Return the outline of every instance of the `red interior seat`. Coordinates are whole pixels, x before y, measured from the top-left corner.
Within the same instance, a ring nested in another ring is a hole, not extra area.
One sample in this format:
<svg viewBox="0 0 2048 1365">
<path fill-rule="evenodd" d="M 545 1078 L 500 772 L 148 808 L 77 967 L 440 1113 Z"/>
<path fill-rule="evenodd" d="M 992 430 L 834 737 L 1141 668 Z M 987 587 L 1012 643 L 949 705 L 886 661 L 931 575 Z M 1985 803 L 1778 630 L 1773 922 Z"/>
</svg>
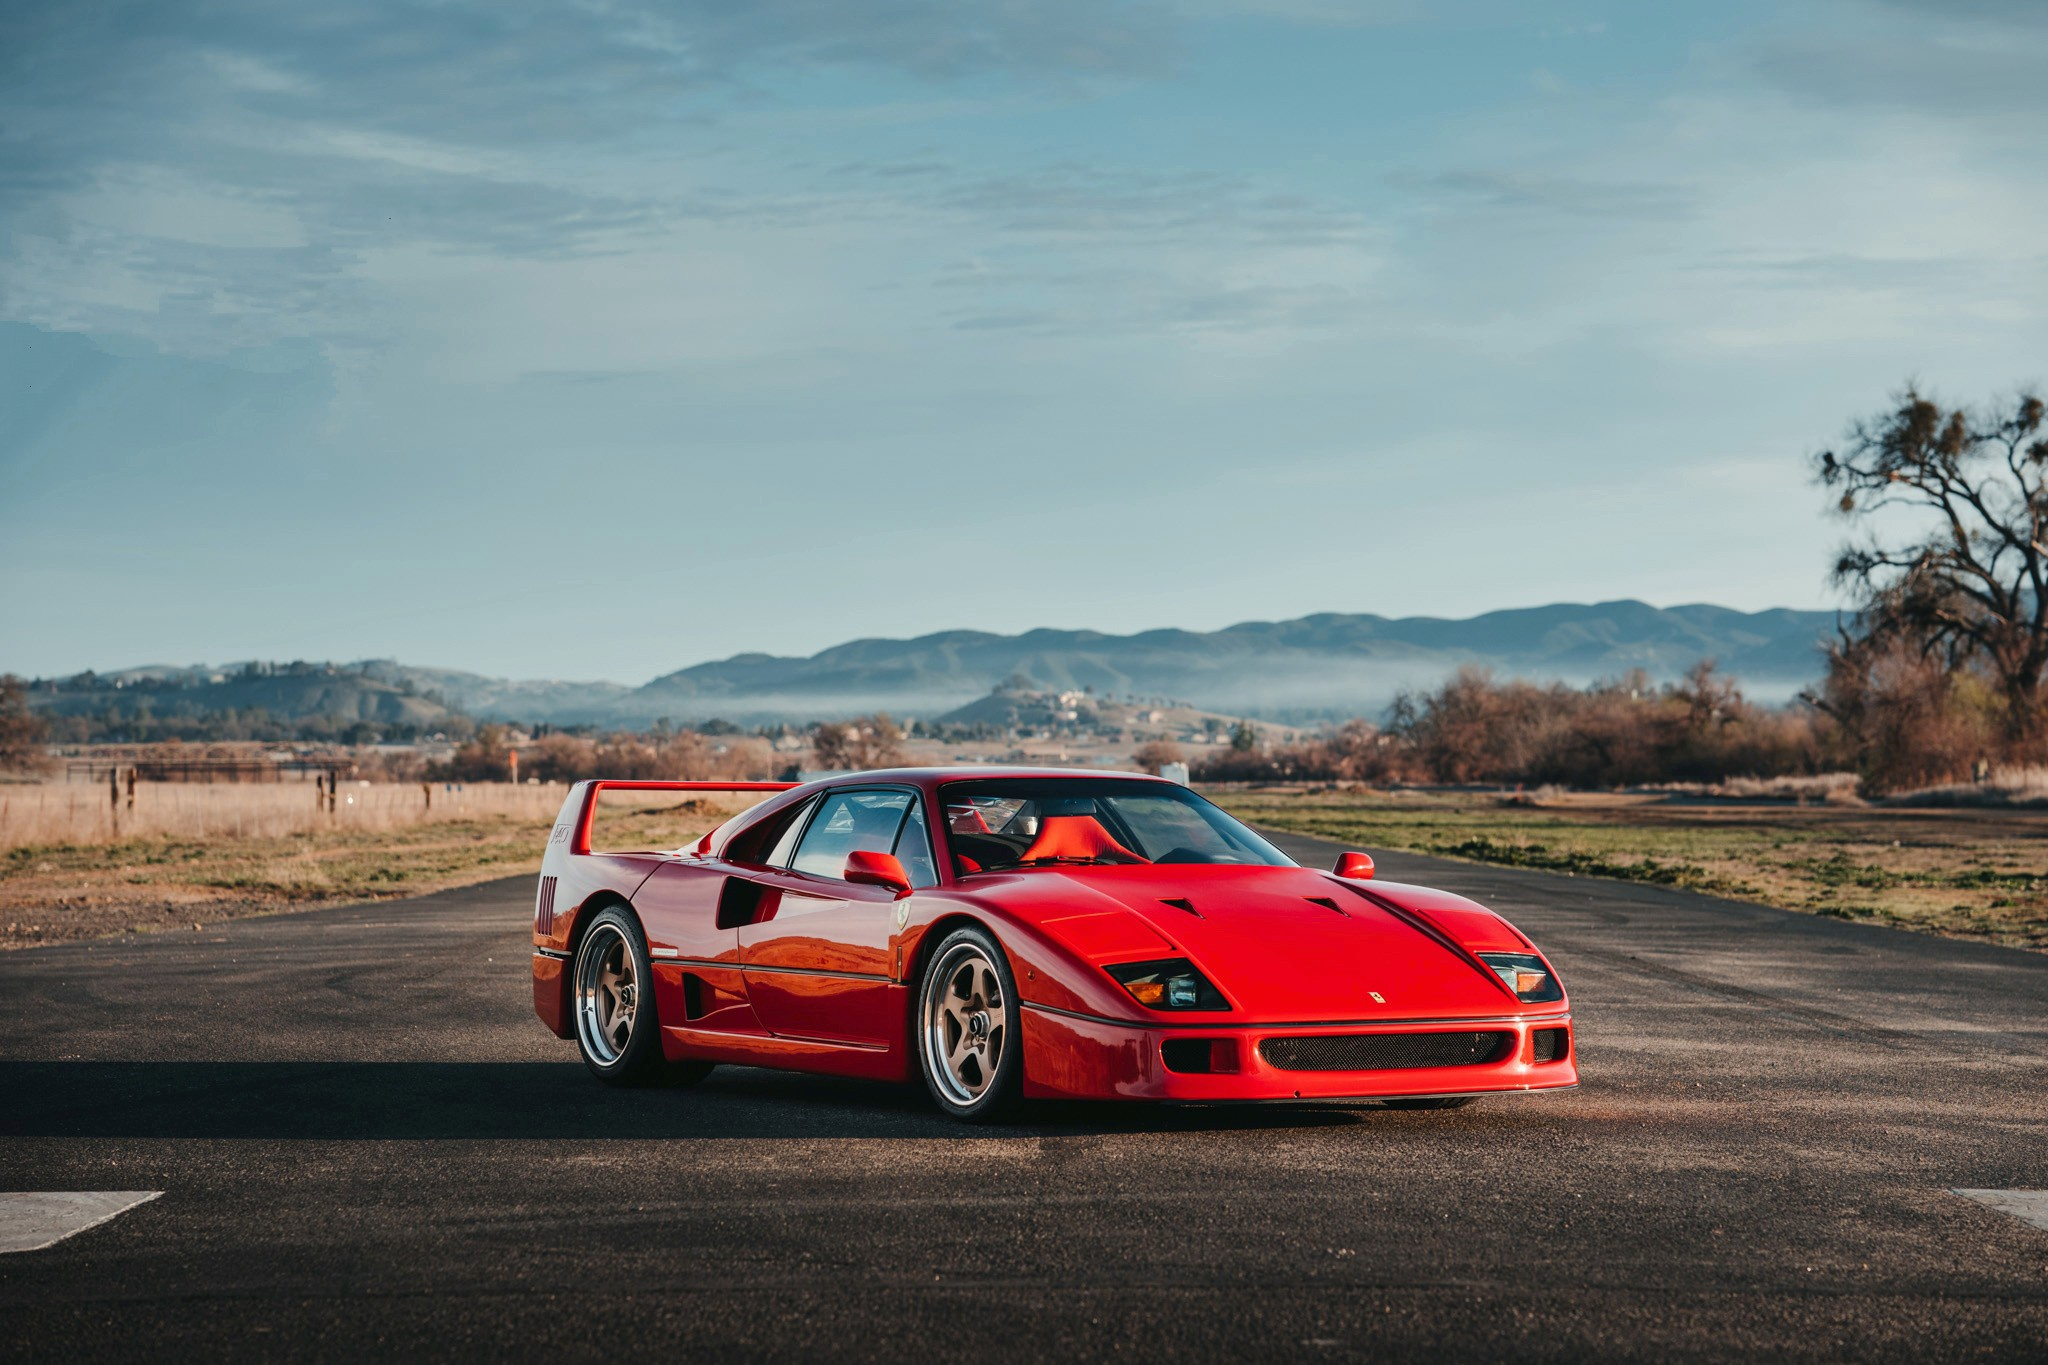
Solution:
<svg viewBox="0 0 2048 1365">
<path fill-rule="evenodd" d="M 1042 858 L 1094 858 L 1107 857 L 1128 862 L 1148 861 L 1122 845 L 1091 815 L 1060 815 L 1044 817 L 1035 842 L 1021 855 L 1021 862 Z"/>
</svg>

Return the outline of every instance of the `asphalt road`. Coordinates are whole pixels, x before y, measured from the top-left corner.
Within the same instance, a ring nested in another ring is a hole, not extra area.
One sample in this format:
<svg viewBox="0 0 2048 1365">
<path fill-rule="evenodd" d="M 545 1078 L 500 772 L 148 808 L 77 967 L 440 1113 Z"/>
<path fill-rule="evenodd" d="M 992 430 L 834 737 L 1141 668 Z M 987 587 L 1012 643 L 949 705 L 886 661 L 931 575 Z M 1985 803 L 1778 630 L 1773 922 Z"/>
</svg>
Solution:
<svg viewBox="0 0 2048 1365">
<path fill-rule="evenodd" d="M 1496 905 L 1548 948 L 1574 995 L 1584 1084 L 1574 1094 L 1492 1098 L 1463 1111 L 1065 1107 L 1003 1131 L 954 1128 L 911 1090 L 728 1068 L 693 1090 L 621 1093 L 600 1088 L 528 1012 L 526 880 L 424 898 L 0 955 L 0 1189 L 164 1191 L 163 1197 L 49 1249 L 0 1257 L 0 1353 L 9 1358 L 542 1356 L 579 1359 L 1293 1359 L 2048 1359 L 2048 1233 L 1946 1191 L 2048 1187 L 2048 957 L 1731 904 L 1681 892 L 1387 855 L 1381 875 L 1445 885 Z M 1330 847 L 1282 837 L 1303 858 L 1327 863 Z"/>
</svg>

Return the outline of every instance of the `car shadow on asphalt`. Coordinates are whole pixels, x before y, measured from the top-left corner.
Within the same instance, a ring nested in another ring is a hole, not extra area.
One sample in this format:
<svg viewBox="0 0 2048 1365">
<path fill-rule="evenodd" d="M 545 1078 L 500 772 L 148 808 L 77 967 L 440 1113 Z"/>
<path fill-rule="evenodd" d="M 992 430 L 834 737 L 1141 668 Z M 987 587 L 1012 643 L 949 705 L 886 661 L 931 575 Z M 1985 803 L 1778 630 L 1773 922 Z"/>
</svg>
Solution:
<svg viewBox="0 0 2048 1365">
<path fill-rule="evenodd" d="M 721 1068 L 697 1086 L 632 1090 L 607 1088 L 574 1062 L 0 1062 L 0 1137 L 368 1140 L 689 1138 L 693 1139 L 1002 1137 L 1319 1128 L 1435 1116 L 1305 1105 L 1201 1107 L 1103 1103 L 1028 1104 L 1015 1122 L 984 1126 L 959 1125 L 936 1113 L 922 1088 L 744 1068 Z"/>
</svg>

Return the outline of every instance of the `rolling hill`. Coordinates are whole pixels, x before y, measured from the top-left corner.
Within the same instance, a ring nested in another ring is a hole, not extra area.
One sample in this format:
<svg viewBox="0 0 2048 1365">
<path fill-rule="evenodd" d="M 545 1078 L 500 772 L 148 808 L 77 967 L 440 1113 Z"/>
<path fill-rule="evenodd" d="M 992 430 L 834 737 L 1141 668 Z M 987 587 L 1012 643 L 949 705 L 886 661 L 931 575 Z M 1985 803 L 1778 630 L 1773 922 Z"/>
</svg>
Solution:
<svg viewBox="0 0 2048 1365">
<path fill-rule="evenodd" d="M 1430 685 L 1463 664 L 1476 664 L 1506 675 L 1581 683 L 1642 668 L 1658 681 L 1674 678 L 1702 658 L 1714 658 L 1761 699 L 1784 699 L 1820 674 L 1819 642 L 1833 628 L 1833 613 L 1781 609 L 1750 614 L 1705 604 L 1661 609 L 1633 601 L 1503 611 L 1461 620 L 1322 614 L 1281 622 L 1250 622 L 1207 633 L 1165 629 L 1124 636 L 1046 628 L 1012 636 L 955 630 L 906 640 L 859 639 L 802 659 L 750 654 L 692 667 L 655 679 L 617 702 L 624 712 L 673 716 L 850 713 L 878 708 L 926 716 L 963 704 L 1016 673 L 1043 687 L 1178 698 L 1212 710 L 1290 718 L 1375 713 L 1403 688 Z"/>
<path fill-rule="evenodd" d="M 1403 688 L 1427 686 L 1468 663 L 1505 675 L 1580 683 L 1641 668 L 1657 681 L 1673 679 L 1701 658 L 1714 658 L 1760 700 L 1783 700 L 1820 674 L 1819 642 L 1833 629 L 1833 613 L 1784 609 L 1747 613 L 1705 604 L 1658 608 L 1635 600 L 1502 611 L 1465 619 L 1324 614 L 1277 622 L 1247 622 L 1210 633 L 1167 629 L 1124 635 L 1044 628 L 1012 635 L 958 629 L 909 639 L 860 639 L 801 658 L 748 653 L 681 669 L 636 688 L 609 682 L 513 681 L 380 659 L 355 663 L 140 669 L 39 683 L 32 704 L 65 715 L 146 705 L 157 715 L 212 709 L 261 709 L 274 716 L 322 716 L 417 728 L 452 710 L 482 718 L 561 724 L 644 725 L 662 717 L 683 724 L 717 717 L 741 723 L 812 720 L 882 709 L 899 715 L 933 717 L 974 701 L 1015 676 L 1038 688 L 1181 700 L 1212 711 L 1294 720 L 1376 714 Z"/>
</svg>

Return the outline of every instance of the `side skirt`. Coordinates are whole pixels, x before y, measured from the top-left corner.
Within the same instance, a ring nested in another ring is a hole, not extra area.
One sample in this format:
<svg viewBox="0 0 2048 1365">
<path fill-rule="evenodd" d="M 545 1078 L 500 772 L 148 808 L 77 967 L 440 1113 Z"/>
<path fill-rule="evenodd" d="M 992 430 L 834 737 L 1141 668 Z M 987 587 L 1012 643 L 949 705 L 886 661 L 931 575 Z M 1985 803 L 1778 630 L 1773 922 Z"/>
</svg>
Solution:
<svg viewBox="0 0 2048 1365">
<path fill-rule="evenodd" d="M 796 1039 L 757 1034 L 741 1034 L 663 1025 L 664 1054 L 671 1060 L 693 1059 L 731 1065 L 751 1066 L 888 1081 L 906 1081 L 912 1078 L 906 1056 L 885 1046 Z"/>
</svg>

